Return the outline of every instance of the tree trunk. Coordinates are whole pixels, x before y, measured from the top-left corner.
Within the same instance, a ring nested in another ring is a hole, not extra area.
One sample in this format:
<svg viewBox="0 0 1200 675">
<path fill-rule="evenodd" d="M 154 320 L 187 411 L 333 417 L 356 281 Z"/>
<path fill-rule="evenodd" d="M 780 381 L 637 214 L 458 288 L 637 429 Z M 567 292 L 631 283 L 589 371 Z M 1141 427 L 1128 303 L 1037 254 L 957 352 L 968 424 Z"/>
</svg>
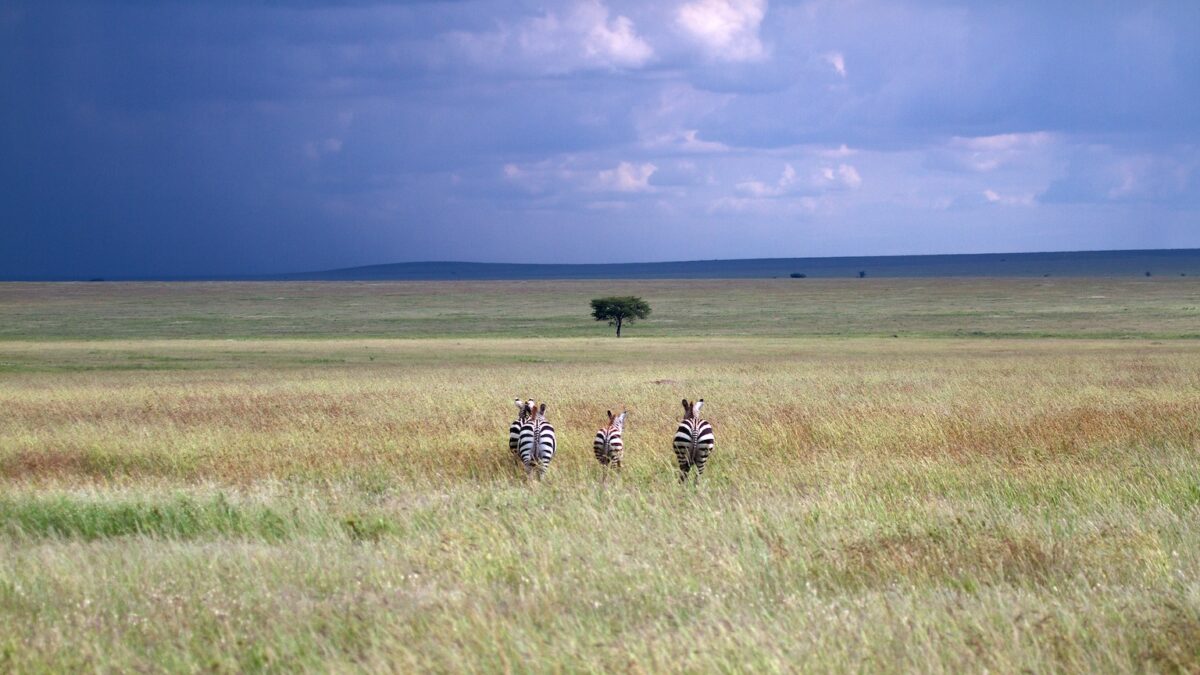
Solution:
<svg viewBox="0 0 1200 675">
<path fill-rule="evenodd" d="M 621 335 L 622 319 L 618 317 L 616 325 L 616 336 L 619 338 Z"/>
</svg>

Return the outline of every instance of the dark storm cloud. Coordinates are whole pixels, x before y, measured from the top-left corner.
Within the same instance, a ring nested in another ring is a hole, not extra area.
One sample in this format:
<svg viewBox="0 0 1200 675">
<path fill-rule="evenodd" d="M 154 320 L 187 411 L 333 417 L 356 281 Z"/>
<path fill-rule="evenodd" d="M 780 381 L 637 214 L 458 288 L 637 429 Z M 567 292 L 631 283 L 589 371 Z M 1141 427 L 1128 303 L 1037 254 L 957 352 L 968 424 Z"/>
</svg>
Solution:
<svg viewBox="0 0 1200 675">
<path fill-rule="evenodd" d="M 0 3 L 0 174 L 1 276 L 250 273 L 417 259 L 530 260 L 528 240 L 537 238 L 537 260 L 568 261 L 1077 248 L 1198 246 L 1200 127 L 1194 112 L 1200 89 L 1200 5 L 1191 2 L 1129 3 L 767 2 L 760 0 L 493 2 L 6 2 Z"/>
</svg>

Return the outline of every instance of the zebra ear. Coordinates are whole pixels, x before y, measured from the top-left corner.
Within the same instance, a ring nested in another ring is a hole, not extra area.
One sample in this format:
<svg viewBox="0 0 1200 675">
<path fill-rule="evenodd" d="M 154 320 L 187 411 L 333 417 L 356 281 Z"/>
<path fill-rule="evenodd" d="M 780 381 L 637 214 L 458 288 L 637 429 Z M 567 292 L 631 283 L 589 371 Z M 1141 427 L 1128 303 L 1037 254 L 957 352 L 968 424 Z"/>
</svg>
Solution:
<svg viewBox="0 0 1200 675">
<path fill-rule="evenodd" d="M 540 404 L 539 413 L 540 415 L 544 415 L 546 409 L 546 405 L 547 404 L 544 403 Z"/>
<path fill-rule="evenodd" d="M 625 410 L 620 415 L 615 418 L 615 425 L 619 427 L 623 426 L 627 413 Z"/>
<path fill-rule="evenodd" d="M 685 412 L 685 415 L 690 412 L 690 407 L 689 403 L 686 398 L 681 401 Z"/>
<path fill-rule="evenodd" d="M 611 410 L 607 410 L 606 413 L 608 420 L 610 424 L 613 422 L 614 418 Z"/>
<path fill-rule="evenodd" d="M 704 404 L 704 399 L 700 399 L 694 403 L 692 410 L 693 414 L 699 414 L 701 409 Z"/>
<path fill-rule="evenodd" d="M 514 403 L 518 411 L 523 411 L 524 407 L 524 405 L 521 400 L 520 398 L 516 398 L 515 400 L 514 398 Z"/>
</svg>

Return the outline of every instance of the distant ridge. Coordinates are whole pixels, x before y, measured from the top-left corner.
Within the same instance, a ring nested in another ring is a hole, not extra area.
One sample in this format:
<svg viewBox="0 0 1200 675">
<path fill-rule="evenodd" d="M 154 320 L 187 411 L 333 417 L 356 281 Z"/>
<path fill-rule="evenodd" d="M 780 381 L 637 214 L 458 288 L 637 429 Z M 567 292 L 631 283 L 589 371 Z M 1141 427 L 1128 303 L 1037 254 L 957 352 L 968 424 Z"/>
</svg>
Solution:
<svg viewBox="0 0 1200 675">
<path fill-rule="evenodd" d="M 355 281 L 413 280 L 514 280 L 768 278 L 803 274 L 807 278 L 853 278 L 862 274 L 869 278 L 936 277 L 993 277 L 1092 276 L 1111 277 L 1134 276 L 1200 276 L 1200 249 L 1145 250 L 888 256 L 744 259 L 634 263 L 588 264 L 544 264 L 453 262 L 413 262 L 373 265 L 314 272 L 274 275 L 268 278 L 279 280 L 332 280 Z"/>
</svg>

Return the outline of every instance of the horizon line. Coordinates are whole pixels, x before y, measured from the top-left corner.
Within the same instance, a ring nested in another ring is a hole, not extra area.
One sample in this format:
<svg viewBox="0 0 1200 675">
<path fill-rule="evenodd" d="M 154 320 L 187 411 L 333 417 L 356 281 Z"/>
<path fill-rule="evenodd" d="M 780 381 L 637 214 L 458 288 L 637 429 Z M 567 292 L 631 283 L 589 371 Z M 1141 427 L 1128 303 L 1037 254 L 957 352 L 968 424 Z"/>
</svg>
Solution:
<svg viewBox="0 0 1200 675">
<path fill-rule="evenodd" d="M 1194 252 L 1200 253 L 1200 248 L 1095 249 L 1036 251 L 1004 251 L 980 253 L 944 253 L 735 258 L 716 258 L 706 259 L 575 263 L 571 262 L 498 262 L 459 260 L 425 260 L 377 263 L 294 272 L 193 274 L 151 274 L 132 276 L 91 274 L 0 277 L 0 283 L 29 283 L 123 281 L 133 282 L 208 281 L 257 281 L 320 280 L 315 277 L 386 268 L 410 268 L 422 266 L 447 266 L 542 269 L 551 268 L 616 268 L 626 266 L 659 266 L 743 263 L 766 263 L 792 261 L 831 263 L 854 261 L 886 261 L 900 259 L 1002 258 L 1008 256 L 1036 257 L 1041 256 L 1093 256 L 1107 254 L 1176 254 Z M 929 276 L 1000 276 L 1011 276 L 1003 274 L 941 274 Z M 715 276 L 690 278 L 723 278 Z M 914 278 L 921 275 L 904 274 Z M 769 278 L 765 277 L 741 277 L 746 278 Z"/>
</svg>

